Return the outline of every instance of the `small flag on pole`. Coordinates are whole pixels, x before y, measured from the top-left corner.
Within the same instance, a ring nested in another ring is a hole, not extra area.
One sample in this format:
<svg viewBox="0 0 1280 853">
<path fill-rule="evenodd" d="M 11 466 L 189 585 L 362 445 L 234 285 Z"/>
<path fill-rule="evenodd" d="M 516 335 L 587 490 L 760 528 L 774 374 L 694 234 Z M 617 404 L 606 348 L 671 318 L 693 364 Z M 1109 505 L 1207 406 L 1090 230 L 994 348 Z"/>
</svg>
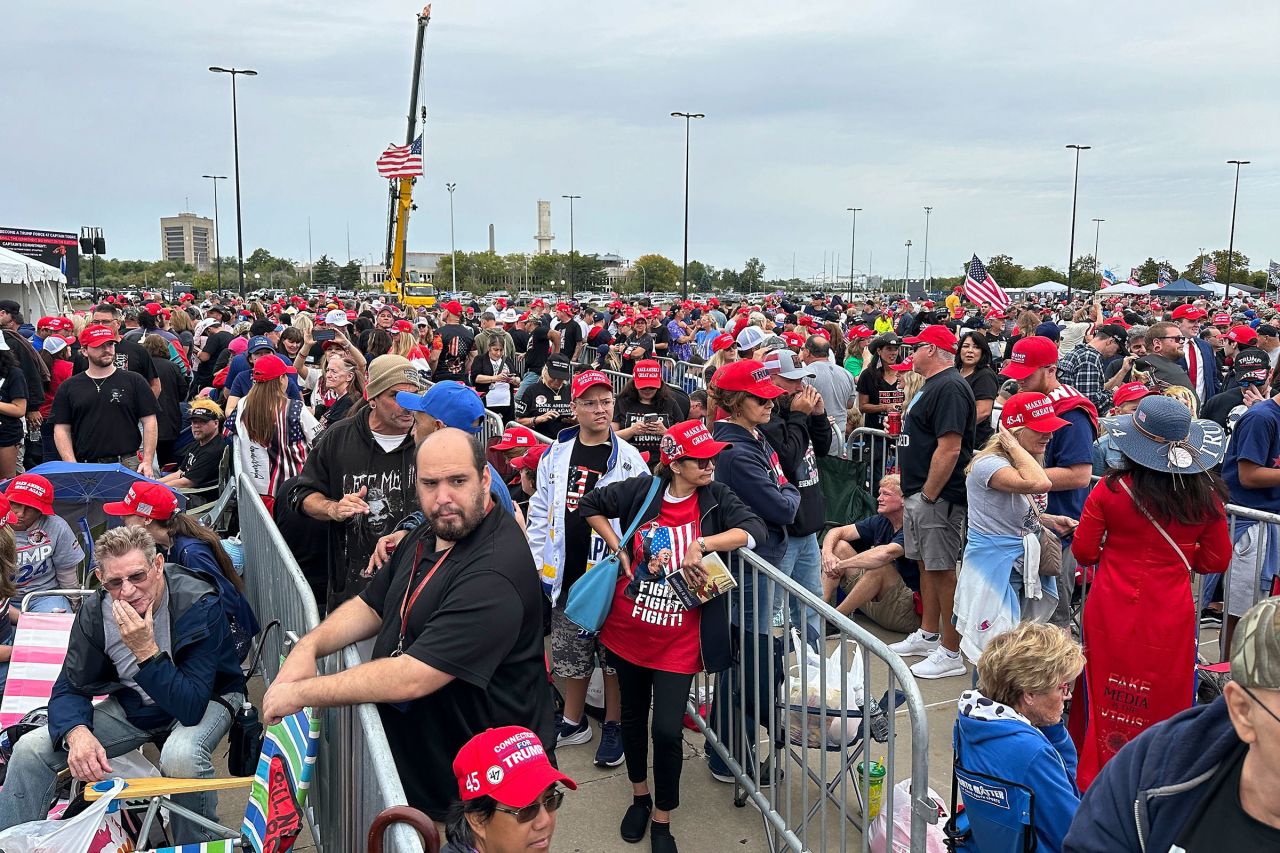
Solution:
<svg viewBox="0 0 1280 853">
<path fill-rule="evenodd" d="M 1136 285 L 1139 283 L 1139 268 L 1131 268 L 1129 283 Z"/>
<path fill-rule="evenodd" d="M 423 175 L 422 144 L 421 134 L 410 146 L 389 145 L 377 160 L 377 168 L 381 177 L 392 179 L 415 177 Z"/>
<path fill-rule="evenodd" d="M 1268 275 L 1270 284 L 1280 284 L 1280 264 L 1272 260 L 1269 264 L 1269 270 Z"/>
<path fill-rule="evenodd" d="M 1171 272 L 1168 268 L 1163 266 L 1159 268 L 1157 284 L 1161 286 L 1171 283 L 1173 279 Z"/>
<path fill-rule="evenodd" d="M 1102 275 L 1102 286 L 1104 287 L 1116 284 L 1118 283 L 1118 278 L 1111 270 L 1104 268 Z"/>
<path fill-rule="evenodd" d="M 1212 259 L 1205 257 L 1202 262 L 1202 280 L 1206 282 L 1212 281 L 1216 279 L 1217 271 L 1216 263 Z"/>
<path fill-rule="evenodd" d="M 987 304 L 1002 311 L 1007 310 L 1011 303 L 1009 296 L 995 281 L 990 275 L 975 253 L 968 268 L 964 284 L 964 293 L 972 301 L 979 304 Z"/>
</svg>

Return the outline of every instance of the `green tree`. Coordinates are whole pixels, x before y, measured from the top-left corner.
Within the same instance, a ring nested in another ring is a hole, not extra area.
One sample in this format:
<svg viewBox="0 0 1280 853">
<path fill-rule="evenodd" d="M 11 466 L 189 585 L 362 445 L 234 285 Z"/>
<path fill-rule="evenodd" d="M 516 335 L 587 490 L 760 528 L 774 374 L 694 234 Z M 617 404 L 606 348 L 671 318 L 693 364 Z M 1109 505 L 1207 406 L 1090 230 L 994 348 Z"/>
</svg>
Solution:
<svg viewBox="0 0 1280 853">
<path fill-rule="evenodd" d="M 1214 279 L 1226 284 L 1228 271 L 1228 252 L 1224 250 L 1217 250 L 1210 253 L 1197 255 L 1195 259 L 1183 270 L 1182 276 L 1197 284 L 1201 283 L 1203 279 L 1202 272 L 1204 259 L 1209 258 L 1216 265 L 1217 273 Z M 1239 251 L 1235 251 L 1230 254 L 1231 262 L 1231 283 L 1248 283 L 1250 275 L 1249 270 L 1249 258 Z"/>
<path fill-rule="evenodd" d="M 1138 279 L 1141 284 L 1153 284 L 1157 282 L 1162 268 L 1166 268 L 1173 274 L 1173 266 L 1166 261 L 1158 260 L 1153 257 L 1148 257 L 1143 263 L 1138 266 Z"/>
<path fill-rule="evenodd" d="M 1101 267 L 1097 267 L 1095 272 L 1096 261 L 1093 255 L 1087 254 L 1076 258 L 1072 264 L 1072 274 L 1070 284 L 1073 290 L 1094 291 L 1098 289 L 1102 271 Z"/>
<path fill-rule="evenodd" d="M 361 282 L 361 273 L 359 261 L 352 260 L 340 268 L 337 273 L 337 281 L 339 286 L 343 288 L 354 289 L 360 286 Z"/>
<path fill-rule="evenodd" d="M 1051 281 L 1066 284 L 1066 276 L 1064 273 L 1046 265 L 1041 265 L 1033 268 L 1027 272 L 1024 281 L 1027 286 L 1033 286 L 1044 282 Z"/>
<path fill-rule="evenodd" d="M 765 277 L 765 266 L 757 257 L 753 257 L 747 260 L 739 277 L 739 286 L 757 290 L 763 284 Z"/>
<path fill-rule="evenodd" d="M 680 280 L 681 270 L 673 261 L 659 254 L 645 254 L 636 259 L 633 264 L 637 271 L 644 270 L 640 274 L 643 288 L 650 292 L 664 290 L 669 290 L 678 286 Z"/>
<path fill-rule="evenodd" d="M 323 255 L 315 262 L 313 270 L 313 279 L 316 285 L 328 287 L 337 284 L 338 280 L 338 265 L 325 254 L 321 254 Z"/>
<path fill-rule="evenodd" d="M 1024 286 L 1026 269 L 1018 264 L 1008 255 L 1000 254 L 990 258 L 985 265 L 988 273 L 1001 287 L 1007 288 Z"/>
</svg>

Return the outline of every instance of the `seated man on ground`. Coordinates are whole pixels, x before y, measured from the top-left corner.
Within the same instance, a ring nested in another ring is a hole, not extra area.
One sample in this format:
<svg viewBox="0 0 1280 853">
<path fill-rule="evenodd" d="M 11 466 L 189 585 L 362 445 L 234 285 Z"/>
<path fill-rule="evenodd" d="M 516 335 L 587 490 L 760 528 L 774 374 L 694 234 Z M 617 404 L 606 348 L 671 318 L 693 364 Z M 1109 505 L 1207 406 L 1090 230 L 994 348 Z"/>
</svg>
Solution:
<svg viewBox="0 0 1280 853">
<path fill-rule="evenodd" d="M 90 784 L 113 776 L 110 760 L 148 743 L 161 741 L 160 769 L 168 777 L 213 777 L 211 754 L 230 728 L 231 710 L 244 702 L 246 686 L 214 586 L 178 567 L 165 565 L 149 533 L 138 527 L 120 527 L 105 532 L 95 543 L 96 575 L 102 587 L 78 609 L 66 658 L 48 705 L 48 725 L 24 734 L 15 746 L 0 798 L 0 830 L 45 817 L 52 803 L 59 772 L 68 768 L 76 779 Z M 214 840 L 220 837 L 174 813 L 171 826 L 175 844 Z M 209 792 L 176 796 L 173 801 L 211 820 L 217 820 L 217 795 Z M 94 707 L 92 697 L 103 694 L 110 698 Z"/>
<path fill-rule="evenodd" d="M 847 593 L 836 609 L 850 617 L 856 609 L 885 629 L 908 634 L 920 628 L 921 620 L 914 601 L 919 588 L 919 570 L 916 562 L 905 558 L 903 529 L 903 499 L 899 477 L 895 474 L 880 479 L 877 501 L 877 515 L 848 525 L 834 528 L 826 534 L 822 547 L 823 585 L 824 600 L 829 600 L 837 585 L 843 585 Z"/>
</svg>

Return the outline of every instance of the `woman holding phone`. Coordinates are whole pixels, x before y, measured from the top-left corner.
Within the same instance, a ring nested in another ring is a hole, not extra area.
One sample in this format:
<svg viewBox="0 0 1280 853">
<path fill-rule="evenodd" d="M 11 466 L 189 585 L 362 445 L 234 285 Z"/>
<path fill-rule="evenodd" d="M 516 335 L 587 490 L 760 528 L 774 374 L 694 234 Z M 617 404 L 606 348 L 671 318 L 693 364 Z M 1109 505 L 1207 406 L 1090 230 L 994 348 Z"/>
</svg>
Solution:
<svg viewBox="0 0 1280 853">
<path fill-rule="evenodd" d="M 630 442 L 643 453 L 647 453 L 650 467 L 657 465 L 659 440 L 671 426 L 685 418 L 685 414 L 663 382 L 659 363 L 652 358 L 636 362 L 633 375 L 616 398 L 613 427 L 618 436 Z"/>
</svg>

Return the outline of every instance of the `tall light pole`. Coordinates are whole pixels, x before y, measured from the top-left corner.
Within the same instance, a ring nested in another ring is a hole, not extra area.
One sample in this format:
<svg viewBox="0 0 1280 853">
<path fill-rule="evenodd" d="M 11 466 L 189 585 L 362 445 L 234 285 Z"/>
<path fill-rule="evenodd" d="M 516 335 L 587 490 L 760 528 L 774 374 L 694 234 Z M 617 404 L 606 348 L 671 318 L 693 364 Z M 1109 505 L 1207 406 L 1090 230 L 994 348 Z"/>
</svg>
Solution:
<svg viewBox="0 0 1280 853">
<path fill-rule="evenodd" d="M 1073 182 L 1073 193 L 1072 216 L 1070 235 L 1069 259 L 1067 273 L 1068 278 L 1067 287 L 1067 302 L 1069 306 L 1072 298 L 1072 268 L 1074 257 L 1074 238 L 1076 222 L 1076 213 L 1078 186 L 1079 156 L 1082 150 L 1089 150 L 1092 146 L 1073 144 L 1067 144 L 1066 149 L 1075 149 L 1075 168 Z"/>
<path fill-rule="evenodd" d="M 1100 225 L 1107 220 L 1099 218 L 1095 218 L 1091 220 L 1095 223 L 1096 228 L 1095 233 L 1095 246 L 1093 271 L 1095 279 L 1097 278 L 1098 260 L 1098 256 L 1100 240 Z"/>
<path fill-rule="evenodd" d="M 923 269 L 925 282 L 924 287 L 927 296 L 930 289 L 929 284 L 928 251 L 929 227 L 930 214 L 933 208 L 929 206 L 924 207 L 926 215 L 926 230 L 924 248 Z"/>
<path fill-rule="evenodd" d="M 455 182 L 446 183 L 446 188 L 449 194 L 450 212 L 451 257 L 451 273 L 452 281 L 451 288 L 455 295 L 457 291 L 456 272 L 456 251 L 454 239 L 454 210 L 453 199 L 456 186 Z"/>
<path fill-rule="evenodd" d="M 856 214 L 863 209 L 859 208 L 850 207 L 846 208 L 847 212 L 852 212 L 853 216 L 851 242 L 850 269 L 849 300 L 852 303 L 854 285 L 853 281 L 854 271 L 854 259 L 856 256 Z"/>
<path fill-rule="evenodd" d="M 906 267 L 904 275 L 904 290 L 903 294 L 904 298 L 909 298 L 909 267 L 910 249 L 912 245 L 912 241 L 908 239 L 905 244 L 906 250 Z"/>
<path fill-rule="evenodd" d="M 690 138 L 690 120 L 705 118 L 705 114 L 699 113 L 676 112 L 671 113 L 671 117 L 683 117 L 686 121 L 685 191 L 684 198 L 684 248 L 682 274 L 682 298 L 687 299 L 688 295 L 688 282 L 687 278 L 688 258 L 689 188 Z"/>
<path fill-rule="evenodd" d="M 217 282 L 218 290 L 222 291 L 221 261 L 220 246 L 220 222 L 218 210 L 217 191 L 217 180 L 226 180 L 226 176 L 210 175 L 204 175 L 201 177 L 211 180 L 213 185 L 213 195 L 215 211 L 215 248 L 217 275 Z"/>
<path fill-rule="evenodd" d="M 252 76 L 258 76 L 256 70 L 246 69 L 226 68 L 218 66 L 210 66 L 209 71 L 216 73 L 226 73 L 231 75 L 233 104 L 233 126 L 234 170 L 236 190 L 236 206 L 239 292 L 242 299 L 245 294 L 244 261 L 241 203 L 240 173 L 238 151 L 238 112 L 236 94 L 236 79 L 237 75 Z"/>
<path fill-rule="evenodd" d="M 1251 162 L 1246 160 L 1228 160 L 1227 164 L 1236 166 L 1235 182 L 1233 196 L 1232 214 L 1227 264 L 1226 287 L 1224 293 L 1224 300 L 1229 299 L 1229 292 L 1231 284 L 1231 276 L 1233 255 L 1234 230 L 1236 215 L 1236 207 L 1238 196 L 1238 191 L 1240 167 Z"/>
<path fill-rule="evenodd" d="M 575 251 L 574 244 L 574 201 L 582 197 L 579 195 L 562 195 L 562 197 L 570 201 L 570 222 L 571 245 L 569 263 L 569 275 L 570 291 L 569 295 L 571 299 L 574 291 L 574 255 Z"/>
</svg>

